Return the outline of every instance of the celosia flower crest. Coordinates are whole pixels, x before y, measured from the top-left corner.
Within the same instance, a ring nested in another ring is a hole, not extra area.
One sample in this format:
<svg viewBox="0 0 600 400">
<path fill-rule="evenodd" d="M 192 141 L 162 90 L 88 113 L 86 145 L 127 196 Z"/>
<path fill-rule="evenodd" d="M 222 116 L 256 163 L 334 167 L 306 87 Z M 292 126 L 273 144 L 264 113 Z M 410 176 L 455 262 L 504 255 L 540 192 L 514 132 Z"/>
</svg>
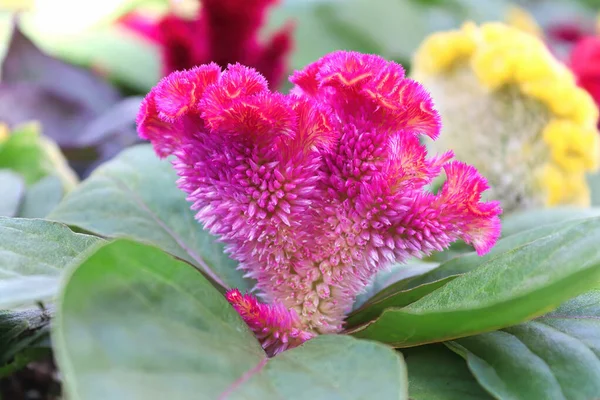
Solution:
<svg viewBox="0 0 600 400">
<path fill-rule="evenodd" d="M 173 74 L 162 80 L 144 100 L 138 119 L 139 134 L 152 142 L 159 156 L 174 155 L 174 165 L 180 177 L 177 185 L 186 192 L 199 221 L 226 244 L 226 250 L 257 283 L 256 288 L 268 304 L 259 305 L 251 296 L 229 291 L 228 298 L 271 355 L 317 334 L 339 332 L 357 294 L 369 283 L 375 273 L 395 262 L 441 250 L 459 238 L 473 244 L 479 254 L 486 253 L 499 237 L 499 203 L 479 201 L 488 184 L 474 168 L 452 159 L 450 152 L 429 158 L 419 136 L 438 137 L 441 122 L 429 95 L 417 82 L 405 78 L 402 67 L 377 56 L 349 52 L 334 52 L 295 74 L 290 78 L 296 86 L 288 96 L 268 91 L 265 79 L 250 68 L 235 64 L 222 71 L 213 63 Z M 437 195 L 428 191 L 426 186 L 443 171 L 448 178 Z"/>
</svg>

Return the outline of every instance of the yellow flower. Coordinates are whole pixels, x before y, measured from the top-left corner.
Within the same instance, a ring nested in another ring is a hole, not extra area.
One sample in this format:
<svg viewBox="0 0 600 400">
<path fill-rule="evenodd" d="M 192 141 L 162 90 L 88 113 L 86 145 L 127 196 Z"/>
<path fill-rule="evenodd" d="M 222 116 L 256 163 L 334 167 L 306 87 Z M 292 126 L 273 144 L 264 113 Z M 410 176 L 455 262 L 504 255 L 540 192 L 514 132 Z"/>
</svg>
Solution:
<svg viewBox="0 0 600 400">
<path fill-rule="evenodd" d="M 459 30 L 437 33 L 426 39 L 416 53 L 413 63 L 413 77 L 422 82 L 431 93 L 442 118 L 443 130 L 440 139 L 430 145 L 436 150 L 441 151 L 452 148 L 458 158 L 474 165 L 487 177 L 492 188 L 490 195 L 501 200 L 506 211 L 545 205 L 549 206 L 563 204 L 585 205 L 589 203 L 589 192 L 585 179 L 585 174 L 598 168 L 600 157 L 600 138 L 596 128 L 598 110 L 589 94 L 576 86 L 572 73 L 549 52 L 543 42 L 535 36 L 514 27 L 499 23 L 489 23 L 478 26 L 468 22 Z"/>
</svg>

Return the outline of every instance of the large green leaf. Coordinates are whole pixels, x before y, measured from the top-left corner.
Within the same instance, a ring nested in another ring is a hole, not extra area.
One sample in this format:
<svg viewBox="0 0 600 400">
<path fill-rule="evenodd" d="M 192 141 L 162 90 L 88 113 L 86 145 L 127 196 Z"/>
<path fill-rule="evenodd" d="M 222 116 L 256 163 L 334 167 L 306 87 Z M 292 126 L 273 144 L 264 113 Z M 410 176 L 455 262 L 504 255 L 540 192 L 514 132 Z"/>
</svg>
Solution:
<svg viewBox="0 0 600 400">
<path fill-rule="evenodd" d="M 482 257 L 473 252 L 452 259 L 442 264 L 438 267 L 424 274 L 396 283 L 397 290 L 405 290 L 410 289 L 449 278 L 458 276 L 476 269 L 477 268 L 492 259 L 515 248 L 545 237 L 554 235 L 559 232 L 569 227 L 578 225 L 581 221 L 575 218 L 573 219 L 567 218 L 567 220 L 559 222 L 551 223 L 510 235 L 498 241 L 489 253 Z"/>
<path fill-rule="evenodd" d="M 438 289 L 450 281 L 461 275 L 474 270 L 488 261 L 510 250 L 546 236 L 550 236 L 570 226 L 580 224 L 579 220 L 567 220 L 567 221 L 542 226 L 512 235 L 499 241 L 486 256 L 480 257 L 474 252 L 461 256 L 456 257 L 422 274 L 417 274 L 397 281 L 375 294 L 358 309 L 354 310 L 348 317 L 346 325 L 349 329 L 377 318 L 386 308 L 403 307 Z"/>
<path fill-rule="evenodd" d="M 0 193 L 2 193 L 0 200 L 0 216 L 13 217 L 17 215 L 25 192 L 25 184 L 20 175 L 7 169 L 0 169 Z"/>
<path fill-rule="evenodd" d="M 124 151 L 115 159 L 100 167 L 59 205 L 48 218 L 81 228 L 87 231 L 109 237 L 126 237 L 157 246 L 168 252 L 193 264 L 222 286 L 227 287 L 235 287 L 245 290 L 252 286 L 251 281 L 243 278 L 241 272 L 236 269 L 236 263 L 225 255 L 223 246 L 215 242 L 215 238 L 204 231 L 196 220 L 184 193 L 176 187 L 177 177 L 169 161 L 158 159 L 150 145 L 139 145 Z"/>
<path fill-rule="evenodd" d="M 65 389 L 70 399 L 102 400 L 137 399 L 299 399 L 406 399 L 406 372 L 402 359 L 392 350 L 384 345 L 343 336 L 322 336 L 269 360 L 255 338 L 223 296 L 195 269 L 154 247 L 122 239 L 103 246 L 75 269 L 64 287 L 53 331 L 53 337 L 59 366 L 65 377 Z"/>
<path fill-rule="evenodd" d="M 465 361 L 440 344 L 436 344 L 406 349 L 401 350 L 408 368 L 409 394 L 411 400 L 487 400 L 492 399 L 476 381 L 468 369 Z"/>
<path fill-rule="evenodd" d="M 508 399 L 548 399 L 583 400 L 600 398 L 600 289 L 596 289 L 565 303 L 555 311 L 535 320 L 499 331 L 460 339 L 448 345 L 465 357 L 471 370 L 481 384 L 497 398 Z"/>
<path fill-rule="evenodd" d="M 379 318 L 350 330 L 357 337 L 373 339 L 401 347 L 405 347 L 457 338 L 502 328 L 520 323 L 546 313 L 565 301 L 593 287 L 600 276 L 600 218 L 566 222 L 568 227 L 557 232 L 517 247 L 485 262 L 477 268 L 460 276 L 417 301 L 403 308 L 386 309 Z"/>
<path fill-rule="evenodd" d="M 31 303 L 52 298 L 56 292 L 60 275 L 65 268 L 77 262 L 88 249 L 102 241 L 92 236 L 74 233 L 62 224 L 40 220 L 16 219 L 0 217 L 0 309 Z"/>
</svg>

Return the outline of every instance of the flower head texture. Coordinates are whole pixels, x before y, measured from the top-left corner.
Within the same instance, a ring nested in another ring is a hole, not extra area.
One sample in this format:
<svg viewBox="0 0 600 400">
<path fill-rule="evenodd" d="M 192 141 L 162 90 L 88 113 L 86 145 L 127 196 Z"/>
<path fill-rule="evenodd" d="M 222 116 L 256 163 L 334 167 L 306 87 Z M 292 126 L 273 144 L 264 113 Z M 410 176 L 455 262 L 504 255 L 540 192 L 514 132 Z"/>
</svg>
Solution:
<svg viewBox="0 0 600 400">
<path fill-rule="evenodd" d="M 138 14 L 128 14 L 121 20 L 122 24 L 159 45 L 162 51 L 164 75 L 175 71 L 187 69 L 203 64 L 214 62 L 223 67 L 236 62 L 256 68 L 267 80 L 272 88 L 278 87 L 286 70 L 286 58 L 292 47 L 292 39 L 290 26 L 284 27 L 264 43 L 259 40 L 258 33 L 265 21 L 267 9 L 278 0 L 202 0 L 196 15 L 190 20 L 171 12 L 155 23 Z"/>
<path fill-rule="evenodd" d="M 591 201 L 584 174 L 597 169 L 600 153 L 600 141 L 596 127 L 598 111 L 591 96 L 577 85 L 575 78 L 568 68 L 554 58 L 542 41 L 534 36 L 503 24 L 489 23 L 479 27 L 468 23 L 460 30 L 437 33 L 426 39 L 415 55 L 413 67 L 414 74 L 434 96 L 444 124 L 442 138 L 430 144 L 432 149 L 441 150 L 452 148 L 458 158 L 473 164 L 489 179 L 492 196 L 501 200 L 505 211 L 563 204 L 586 205 Z"/>
<path fill-rule="evenodd" d="M 373 55 L 339 51 L 326 56 L 290 77 L 295 86 L 289 96 L 269 91 L 265 79 L 254 70 L 235 63 L 223 71 L 214 63 L 171 74 L 162 80 L 144 99 L 137 121 L 140 136 L 151 141 L 159 157 L 173 155 L 180 188 L 186 192 L 199 221 L 226 244 L 226 251 L 239 263 L 239 267 L 258 282 L 256 288 L 265 305 L 234 291 L 228 293 L 229 300 L 259 338 L 286 338 L 287 342 L 270 340 L 262 345 L 272 352 L 295 345 L 316 334 L 339 332 L 354 300 L 376 273 L 394 263 L 443 249 L 458 238 L 472 244 L 480 255 L 486 253 L 499 237 L 499 203 L 479 201 L 481 195 L 488 187 L 485 179 L 472 167 L 454 160 L 451 151 L 429 157 L 419 137 L 437 138 L 441 122 L 428 93 L 415 81 L 405 78 L 402 66 Z M 447 179 L 436 195 L 427 190 L 427 185 L 443 172 Z"/>
</svg>

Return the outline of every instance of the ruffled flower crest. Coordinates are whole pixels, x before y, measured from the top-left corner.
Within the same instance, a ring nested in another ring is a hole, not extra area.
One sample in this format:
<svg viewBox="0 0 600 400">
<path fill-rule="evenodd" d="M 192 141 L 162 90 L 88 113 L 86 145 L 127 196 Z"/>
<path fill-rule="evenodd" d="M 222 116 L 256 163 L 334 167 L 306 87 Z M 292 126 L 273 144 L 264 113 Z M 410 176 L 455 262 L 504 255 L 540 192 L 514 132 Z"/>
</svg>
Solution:
<svg viewBox="0 0 600 400">
<path fill-rule="evenodd" d="M 254 304 L 255 299 L 230 291 L 227 297 L 272 355 L 317 334 L 339 332 L 354 300 L 378 271 L 410 257 L 420 257 L 445 248 L 459 238 L 473 244 L 479 254 L 485 254 L 499 237 L 499 203 L 479 201 L 488 184 L 473 167 L 452 160 L 451 152 L 429 158 L 419 136 L 438 137 L 441 121 L 427 92 L 415 81 L 405 78 L 402 67 L 379 57 L 351 52 L 335 52 L 295 73 L 290 80 L 296 85 L 289 96 L 268 91 L 266 80 L 252 69 L 235 64 L 222 71 L 215 63 L 172 74 L 161 81 L 144 100 L 138 119 L 139 134 L 152 142 L 159 156 L 175 155 L 174 165 L 179 175 L 178 186 L 186 192 L 205 228 L 225 242 L 228 253 L 240 263 L 240 268 L 257 281 L 256 288 L 267 304 Z M 427 185 L 443 172 L 448 179 L 436 195 L 427 190 Z M 289 344 L 268 339 L 285 337 Z"/>
</svg>

